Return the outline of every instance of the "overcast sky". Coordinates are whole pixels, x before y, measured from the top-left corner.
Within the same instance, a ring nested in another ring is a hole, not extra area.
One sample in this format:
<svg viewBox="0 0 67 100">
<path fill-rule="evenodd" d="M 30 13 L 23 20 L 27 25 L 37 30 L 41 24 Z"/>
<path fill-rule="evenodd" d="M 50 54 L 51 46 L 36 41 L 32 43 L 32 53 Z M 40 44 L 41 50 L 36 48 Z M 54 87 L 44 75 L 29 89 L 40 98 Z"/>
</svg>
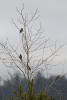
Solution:
<svg viewBox="0 0 67 100">
<path fill-rule="evenodd" d="M 27 8 L 27 13 L 29 9 L 30 12 L 36 11 L 35 10 L 37 7 L 39 10 L 40 17 L 43 27 L 45 31 L 48 36 L 49 37 L 53 39 L 51 40 L 57 40 L 59 44 L 61 44 L 67 41 L 67 0 L 0 0 L 0 40 L 4 40 L 2 41 L 6 40 L 7 37 L 10 41 L 15 41 L 18 39 L 18 35 L 16 34 L 16 30 L 13 24 L 12 23 L 11 19 L 14 18 L 15 20 L 16 14 L 16 7 L 21 8 L 22 4 L 23 2 L 25 6 L 26 10 Z M 61 63 L 63 64 L 59 63 L 61 64 L 55 68 L 52 68 L 52 71 L 50 71 L 51 74 L 54 70 L 54 73 L 60 73 L 64 72 L 63 73 L 67 72 L 67 67 L 66 69 L 67 65 L 67 45 L 59 52 L 60 58 L 60 62 L 63 62 Z M 2 74 L 2 68 L 0 68 L 1 74 L 5 75 L 4 74 L 3 72 Z M 15 39 L 16 36 L 16 40 Z"/>
</svg>

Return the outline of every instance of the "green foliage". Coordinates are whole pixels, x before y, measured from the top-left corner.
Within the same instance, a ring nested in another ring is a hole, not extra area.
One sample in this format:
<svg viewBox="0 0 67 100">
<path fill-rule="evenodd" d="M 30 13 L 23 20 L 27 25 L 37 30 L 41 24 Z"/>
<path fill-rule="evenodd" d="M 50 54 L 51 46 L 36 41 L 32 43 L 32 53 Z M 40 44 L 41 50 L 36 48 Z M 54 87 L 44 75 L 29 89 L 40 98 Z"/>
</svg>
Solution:
<svg viewBox="0 0 67 100">
<path fill-rule="evenodd" d="M 35 100 L 36 95 L 35 97 L 35 91 L 33 87 L 33 79 L 32 81 L 28 80 L 28 90 L 26 94 L 26 100 Z"/>
<path fill-rule="evenodd" d="M 55 100 L 52 96 L 48 96 L 48 92 L 46 91 L 47 92 L 42 92 L 42 91 L 37 95 L 36 96 L 36 100 Z"/>
<path fill-rule="evenodd" d="M 19 84 L 18 92 L 14 91 L 14 93 L 16 96 L 18 100 L 23 100 L 24 99 L 24 95 L 22 86 L 20 85 Z M 12 98 L 12 100 L 13 100 L 13 99 Z"/>
<path fill-rule="evenodd" d="M 39 94 L 36 93 L 34 87 L 33 87 L 33 80 L 32 81 L 28 80 L 28 89 L 27 89 L 27 92 L 25 93 L 23 92 L 23 89 L 21 85 L 19 85 L 19 87 L 18 87 L 18 91 L 14 91 L 14 94 L 15 94 L 16 98 L 13 97 L 11 97 L 11 99 L 10 100 L 56 100 L 52 96 L 48 96 L 48 92 L 47 91 L 41 91 Z M 17 99 L 16 99 L 17 98 Z"/>
</svg>

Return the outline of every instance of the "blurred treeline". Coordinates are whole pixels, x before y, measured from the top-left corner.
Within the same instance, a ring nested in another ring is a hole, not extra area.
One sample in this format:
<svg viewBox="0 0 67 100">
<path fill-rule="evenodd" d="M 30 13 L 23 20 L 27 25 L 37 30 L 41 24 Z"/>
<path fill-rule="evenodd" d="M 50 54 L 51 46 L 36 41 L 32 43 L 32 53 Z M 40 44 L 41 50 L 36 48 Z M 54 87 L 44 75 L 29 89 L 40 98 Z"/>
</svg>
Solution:
<svg viewBox="0 0 67 100">
<path fill-rule="evenodd" d="M 18 87 L 20 84 L 23 88 L 24 93 L 26 93 L 28 89 L 27 82 L 25 79 L 21 78 L 19 74 L 15 74 L 13 77 L 12 75 L 10 80 L 8 80 L 4 81 L 4 84 L 0 86 L 0 100 L 7 100 L 8 97 L 15 96 L 14 92 L 17 91 L 18 91 Z M 49 88 L 48 93 L 49 96 L 53 96 L 55 99 L 56 100 L 60 100 L 61 97 L 62 99 L 63 100 L 67 100 L 67 78 L 66 80 L 65 76 L 62 77 L 58 80 Z M 40 74 L 42 73 L 38 73 L 36 79 L 35 78 L 34 83 L 35 93 L 39 94 L 37 93 L 42 93 L 42 91 L 47 91 L 47 90 L 49 86 L 54 80 L 56 77 L 54 76 L 49 77 L 51 78 L 45 78 L 45 77 Z M 54 100 L 52 99 L 51 99 L 49 100 Z"/>
</svg>

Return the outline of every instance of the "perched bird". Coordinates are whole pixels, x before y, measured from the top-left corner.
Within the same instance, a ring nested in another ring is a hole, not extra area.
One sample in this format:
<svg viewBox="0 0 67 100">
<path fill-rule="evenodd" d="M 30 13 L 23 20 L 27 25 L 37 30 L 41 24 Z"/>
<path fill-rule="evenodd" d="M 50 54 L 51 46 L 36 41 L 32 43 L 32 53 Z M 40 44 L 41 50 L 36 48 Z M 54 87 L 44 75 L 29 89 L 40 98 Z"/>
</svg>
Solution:
<svg viewBox="0 0 67 100">
<path fill-rule="evenodd" d="M 21 28 L 19 32 L 22 33 L 23 32 L 23 28 Z"/>
<path fill-rule="evenodd" d="M 28 65 L 27 68 L 30 72 L 31 70 L 31 69 Z"/>
<path fill-rule="evenodd" d="M 60 75 L 57 75 L 55 80 L 58 80 L 60 77 Z"/>
<path fill-rule="evenodd" d="M 20 53 L 19 57 L 21 61 L 22 59 L 22 55 Z"/>
</svg>

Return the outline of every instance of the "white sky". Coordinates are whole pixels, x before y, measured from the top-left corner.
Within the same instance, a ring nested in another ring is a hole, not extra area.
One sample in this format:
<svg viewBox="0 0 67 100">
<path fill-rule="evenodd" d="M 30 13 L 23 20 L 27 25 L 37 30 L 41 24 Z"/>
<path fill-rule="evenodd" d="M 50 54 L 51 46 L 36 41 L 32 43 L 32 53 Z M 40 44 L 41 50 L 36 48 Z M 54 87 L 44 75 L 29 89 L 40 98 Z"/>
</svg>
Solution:
<svg viewBox="0 0 67 100">
<path fill-rule="evenodd" d="M 61 44 L 67 41 L 67 0 L 0 0 L 0 40 L 4 40 L 2 41 L 6 40 L 7 37 L 12 43 L 12 41 L 16 42 L 18 39 L 18 35 L 16 30 L 14 26 L 11 21 L 11 18 L 14 18 L 15 20 L 16 14 L 16 7 L 21 8 L 23 2 L 28 13 L 28 9 L 31 12 L 35 11 L 36 7 L 37 8 L 39 9 L 40 17 L 43 27 L 48 37 L 52 38 L 52 40 L 57 40 L 59 44 Z M 50 73 L 54 72 L 55 73 L 60 73 L 64 72 L 63 73 L 67 72 L 67 67 L 66 69 L 67 65 L 67 45 L 59 52 L 60 58 L 59 56 L 60 61 L 60 65 L 55 67 L 51 69 Z M 4 72 L 3 74 L 4 70 L 3 72 L 2 67 L 0 67 L 1 75 L 2 73 L 4 77 Z M 15 39 L 16 37 L 16 41 Z M 4 69 L 5 71 L 5 68 Z"/>
</svg>

